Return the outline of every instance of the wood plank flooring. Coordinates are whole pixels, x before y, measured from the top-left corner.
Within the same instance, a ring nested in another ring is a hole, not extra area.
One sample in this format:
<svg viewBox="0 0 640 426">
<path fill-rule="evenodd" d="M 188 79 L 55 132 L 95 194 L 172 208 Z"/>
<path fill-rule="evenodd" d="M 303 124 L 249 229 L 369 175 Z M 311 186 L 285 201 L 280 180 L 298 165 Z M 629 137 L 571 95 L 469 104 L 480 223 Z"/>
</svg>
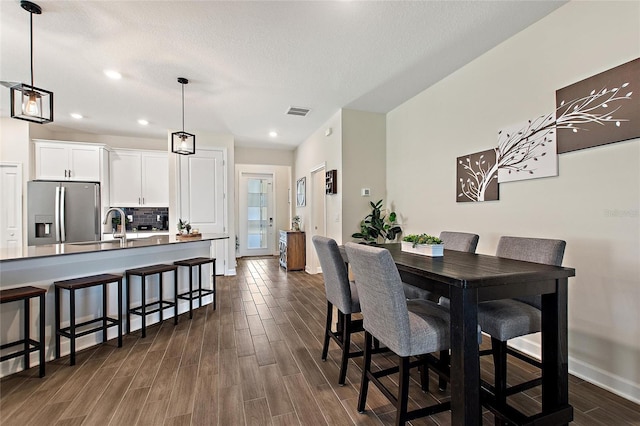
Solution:
<svg viewBox="0 0 640 426">
<path fill-rule="evenodd" d="M 149 327 L 143 340 L 137 331 L 125 337 L 122 349 L 114 341 L 77 353 L 77 366 L 70 367 L 66 358 L 47 363 L 47 376 L 39 380 L 36 367 L 0 380 L 0 422 L 3 426 L 22 425 L 333 425 L 368 425 L 393 424 L 396 410 L 375 387 L 370 387 L 367 412 L 360 414 L 356 411 L 361 359 L 350 360 L 346 386 L 337 386 L 339 351 L 332 343 L 327 363 L 320 360 L 326 303 L 321 275 L 312 276 L 302 272 L 286 272 L 279 268 L 277 258 L 239 259 L 236 277 L 218 277 L 218 309 L 213 311 L 211 305 L 198 309 L 191 320 L 183 314 L 175 327 L 171 321 Z M 571 376 L 570 400 L 575 410 L 575 425 L 640 425 L 640 406 Z M 449 394 L 438 392 L 436 378 L 432 376 L 430 386 L 434 393 L 423 394 L 416 380 L 411 385 L 411 407 L 423 406 L 449 398 Z M 540 406 L 540 387 L 510 398 L 511 404 L 526 412 L 535 412 Z M 532 377 L 532 367 L 510 358 L 509 377 L 515 381 Z M 412 425 L 445 425 L 450 423 L 450 414 L 441 414 L 413 421 Z M 373 361 L 381 369 L 393 364 L 395 359 L 376 354 Z M 490 379 L 492 367 L 490 357 L 483 357 L 483 378 Z M 483 419 L 485 424 L 493 424 L 493 416 L 486 411 Z M 362 345 L 363 337 L 354 335 L 355 345 Z"/>
</svg>

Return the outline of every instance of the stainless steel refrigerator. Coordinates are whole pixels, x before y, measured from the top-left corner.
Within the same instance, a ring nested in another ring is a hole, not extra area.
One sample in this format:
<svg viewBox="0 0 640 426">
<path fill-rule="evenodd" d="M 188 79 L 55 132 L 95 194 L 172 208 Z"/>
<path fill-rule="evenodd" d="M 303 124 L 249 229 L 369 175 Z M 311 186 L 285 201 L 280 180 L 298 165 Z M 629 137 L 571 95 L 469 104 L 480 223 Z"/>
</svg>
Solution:
<svg viewBox="0 0 640 426">
<path fill-rule="evenodd" d="M 99 183 L 29 181 L 28 186 L 28 245 L 36 245 L 90 241 L 100 240 L 100 187 Z"/>
</svg>

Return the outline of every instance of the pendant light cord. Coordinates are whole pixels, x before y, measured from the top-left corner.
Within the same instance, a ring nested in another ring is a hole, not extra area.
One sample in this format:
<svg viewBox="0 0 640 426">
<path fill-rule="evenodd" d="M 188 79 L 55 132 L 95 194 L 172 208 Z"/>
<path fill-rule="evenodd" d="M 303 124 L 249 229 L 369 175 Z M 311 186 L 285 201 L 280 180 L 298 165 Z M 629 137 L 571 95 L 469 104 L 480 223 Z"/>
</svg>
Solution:
<svg viewBox="0 0 640 426">
<path fill-rule="evenodd" d="M 182 91 L 182 130 L 184 134 L 184 83 L 181 83 Z"/>
<path fill-rule="evenodd" d="M 33 24 L 32 26 L 33 18 L 33 12 L 30 12 L 30 55 L 31 75 L 31 81 L 32 91 L 34 86 L 33 67 Z"/>
</svg>

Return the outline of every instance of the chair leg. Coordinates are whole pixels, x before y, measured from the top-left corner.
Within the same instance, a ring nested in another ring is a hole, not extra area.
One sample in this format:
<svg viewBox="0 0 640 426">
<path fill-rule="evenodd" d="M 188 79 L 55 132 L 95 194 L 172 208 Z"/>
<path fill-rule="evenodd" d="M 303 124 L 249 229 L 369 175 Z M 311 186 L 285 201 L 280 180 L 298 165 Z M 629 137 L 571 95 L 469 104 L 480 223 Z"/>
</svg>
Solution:
<svg viewBox="0 0 640 426">
<path fill-rule="evenodd" d="M 507 369 L 507 343 L 499 340 L 492 337 L 491 341 L 492 345 L 492 352 L 494 364 L 494 375 L 495 396 L 498 406 L 506 404 L 506 389 L 507 385 L 506 381 Z M 495 422 L 496 425 L 500 425 L 504 424 L 500 418 L 496 417 Z"/>
<path fill-rule="evenodd" d="M 343 322 L 342 345 L 342 354 L 341 365 L 338 384 L 343 386 L 345 382 L 348 364 L 350 348 L 351 322 L 351 315 L 339 312 L 339 315 L 343 318 Z"/>
<path fill-rule="evenodd" d="M 426 360 L 425 363 L 419 366 L 421 388 L 423 392 L 428 393 L 429 391 L 429 371 L 427 363 L 426 364 Z"/>
<path fill-rule="evenodd" d="M 407 411 L 409 387 L 410 377 L 409 379 L 410 361 L 410 357 L 400 357 L 399 362 L 399 388 L 397 401 L 396 426 L 400 426 L 405 424 L 407 420 Z M 422 368 L 426 370 L 426 365 Z"/>
<path fill-rule="evenodd" d="M 440 362 L 441 368 L 446 368 L 444 367 L 450 365 L 450 354 L 448 350 L 444 350 L 440 352 Z M 447 381 L 442 375 L 439 379 L 439 390 L 443 392 L 446 391 L 447 385 Z"/>
<path fill-rule="evenodd" d="M 359 396 L 357 409 L 359 413 L 363 413 L 365 409 L 369 380 L 368 375 L 370 371 L 371 367 L 371 355 L 372 339 L 372 335 L 365 330 L 365 339 L 363 367 L 362 373 L 362 377 Z"/>
<path fill-rule="evenodd" d="M 326 323 L 324 340 L 323 345 L 322 355 L 321 359 L 326 362 L 327 357 L 330 337 L 330 333 L 332 324 L 333 307 L 331 303 L 327 301 L 327 310 Z"/>
</svg>

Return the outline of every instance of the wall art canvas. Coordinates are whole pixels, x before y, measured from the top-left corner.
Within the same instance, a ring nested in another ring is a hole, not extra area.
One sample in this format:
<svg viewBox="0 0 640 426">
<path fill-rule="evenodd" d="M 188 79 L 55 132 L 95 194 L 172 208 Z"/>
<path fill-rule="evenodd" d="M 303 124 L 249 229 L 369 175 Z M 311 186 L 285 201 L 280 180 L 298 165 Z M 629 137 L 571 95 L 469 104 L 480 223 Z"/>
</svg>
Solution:
<svg viewBox="0 0 640 426">
<path fill-rule="evenodd" d="M 505 127 L 499 131 L 498 136 L 497 162 L 499 183 L 531 179 L 558 175 L 558 168 L 556 138 L 554 115 L 550 114 L 532 120 Z"/>
<path fill-rule="evenodd" d="M 558 154 L 640 137 L 640 57 L 634 60 L 556 91 L 556 113 Z"/>
<path fill-rule="evenodd" d="M 495 149 L 488 150 L 471 154 L 457 158 L 457 173 L 456 182 L 457 188 L 456 192 L 457 196 L 456 198 L 457 202 L 468 202 L 491 201 L 499 199 L 499 192 L 496 156 L 497 150 Z"/>
</svg>

